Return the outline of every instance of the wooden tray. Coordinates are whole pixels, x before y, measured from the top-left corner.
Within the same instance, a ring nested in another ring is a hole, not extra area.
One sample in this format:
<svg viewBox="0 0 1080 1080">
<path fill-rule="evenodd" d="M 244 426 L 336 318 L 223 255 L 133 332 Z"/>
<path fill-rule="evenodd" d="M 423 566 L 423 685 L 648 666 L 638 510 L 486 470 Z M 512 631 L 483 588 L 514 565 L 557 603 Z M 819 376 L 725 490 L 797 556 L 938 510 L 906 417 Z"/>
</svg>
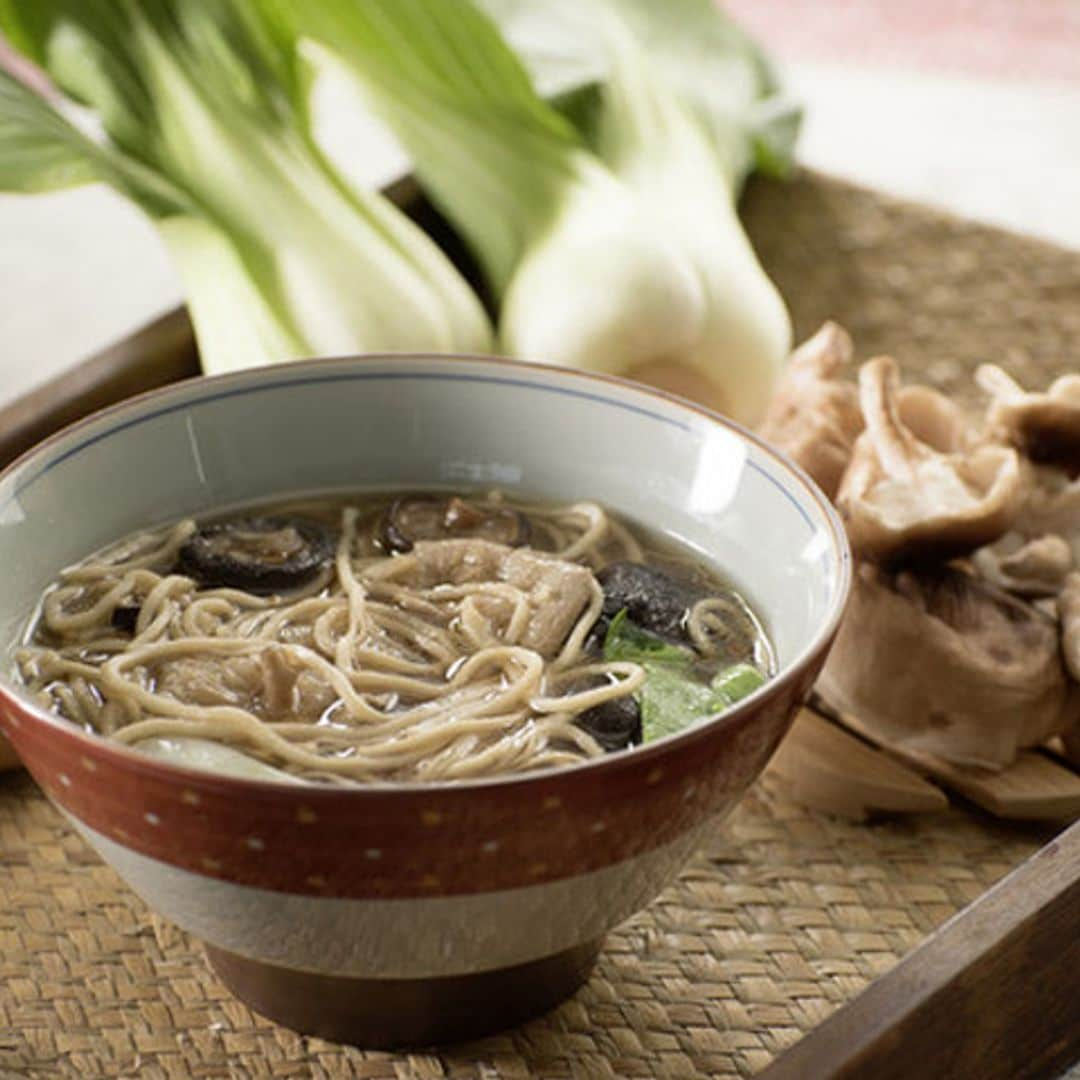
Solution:
<svg viewBox="0 0 1080 1080">
<path fill-rule="evenodd" d="M 156 920 L 71 832 L 23 773 L 0 779 L 0 1076 L 292 1076 L 437 1077 L 762 1075 L 774 1077 L 864 1076 L 1005 1077 L 1058 1075 L 1080 1052 L 1080 824 L 1060 833 L 1045 824 L 1004 824 L 960 803 L 952 811 L 858 825 L 806 810 L 775 779 L 765 778 L 673 887 L 611 937 L 596 975 L 581 993 L 552 1014 L 496 1038 L 427 1055 L 375 1054 L 301 1038 L 254 1017 L 217 983 L 186 936 Z M 831 316 L 851 329 L 861 356 L 891 351 L 906 369 L 962 397 L 970 392 L 969 372 L 981 360 L 997 359 L 1032 383 L 1044 382 L 1080 353 L 1080 256 L 808 174 L 787 185 L 754 183 L 743 205 L 749 228 L 766 267 L 790 301 L 800 338 Z M 199 373 L 188 320 L 176 311 L 0 413 L 0 460 L 8 460 L 62 424 L 105 404 Z"/>
</svg>

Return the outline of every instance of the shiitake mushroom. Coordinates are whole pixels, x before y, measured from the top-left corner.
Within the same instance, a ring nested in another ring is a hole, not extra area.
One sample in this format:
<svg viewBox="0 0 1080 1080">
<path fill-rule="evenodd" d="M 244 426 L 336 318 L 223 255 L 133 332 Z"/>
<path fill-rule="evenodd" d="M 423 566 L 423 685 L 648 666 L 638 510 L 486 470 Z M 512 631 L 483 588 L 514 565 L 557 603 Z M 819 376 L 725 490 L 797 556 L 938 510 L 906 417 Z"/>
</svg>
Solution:
<svg viewBox="0 0 1080 1080">
<path fill-rule="evenodd" d="M 628 561 L 611 562 L 595 575 L 603 590 L 604 598 L 600 622 L 604 631 L 608 622 L 625 607 L 629 619 L 637 626 L 669 640 L 686 641 L 686 621 L 689 610 L 709 593 L 699 585 L 682 581 L 654 566 Z"/>
<path fill-rule="evenodd" d="M 201 586 L 210 588 L 227 587 L 263 595 L 295 589 L 313 580 L 333 556 L 333 541 L 329 530 L 318 522 L 294 517 L 269 516 L 265 517 L 245 517 L 210 523 L 199 528 L 181 547 L 178 556 L 177 571 L 195 579 Z"/>
<path fill-rule="evenodd" d="M 703 583 L 654 566 L 628 561 L 618 561 L 609 564 L 596 573 L 604 595 L 602 611 L 589 634 L 588 647 L 597 651 L 601 649 L 611 620 L 623 609 L 634 625 L 672 643 L 693 646 L 688 627 L 689 614 L 695 605 L 706 599 L 714 600 L 712 625 L 709 630 L 715 655 L 726 663 L 759 662 L 759 651 L 766 646 L 762 630 L 751 611 L 737 593 Z"/>
<path fill-rule="evenodd" d="M 417 541 L 476 538 L 515 547 L 527 545 L 531 536 L 530 521 L 524 514 L 508 506 L 471 502 L 457 496 L 445 497 L 419 495 L 399 498 L 388 507 L 379 524 L 378 534 L 382 547 L 389 553 L 409 552 Z"/>
<path fill-rule="evenodd" d="M 130 636 L 134 636 L 141 610 L 141 605 L 129 603 L 118 605 L 113 611 L 110 617 L 110 625 L 119 632 Z"/>
<path fill-rule="evenodd" d="M 592 736 L 605 752 L 612 752 L 640 744 L 643 738 L 641 713 L 638 703 L 634 697 L 628 695 L 607 700 L 585 711 L 575 718 L 575 724 Z"/>
</svg>

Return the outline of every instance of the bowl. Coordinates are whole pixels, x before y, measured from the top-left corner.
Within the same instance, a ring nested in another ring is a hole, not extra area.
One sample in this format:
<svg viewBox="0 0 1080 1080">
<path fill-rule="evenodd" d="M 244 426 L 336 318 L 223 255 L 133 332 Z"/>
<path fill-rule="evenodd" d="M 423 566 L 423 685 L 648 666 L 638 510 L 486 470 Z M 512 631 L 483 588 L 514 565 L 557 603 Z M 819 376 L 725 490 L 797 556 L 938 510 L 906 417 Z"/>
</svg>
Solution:
<svg viewBox="0 0 1080 1080">
<path fill-rule="evenodd" d="M 501 360 L 423 356 L 371 356 L 292 364 L 183 383 L 106 410 L 50 438 L 0 475 L 0 561 L 6 580 L 0 603 L 0 725 L 47 796 L 95 850 L 151 908 L 203 942 L 214 971 L 252 1009 L 301 1032 L 374 1048 L 448 1042 L 505 1027 L 553 1006 L 587 979 L 605 933 L 649 902 L 674 877 L 702 839 L 762 771 L 824 662 L 850 587 L 850 558 L 842 526 L 824 496 L 800 471 L 752 435 L 687 402 L 620 380 Z M 624 516 L 678 539 L 724 570 L 762 614 L 778 653 L 780 674 L 725 715 L 639 748 L 561 770 L 453 784 L 393 784 L 349 789 L 239 779 L 173 766 L 84 732 L 39 708 L 13 679 L 13 655 L 43 591 L 61 568 L 136 530 L 263 499 L 310 492 L 490 487 L 546 499 L 595 499 Z"/>
</svg>

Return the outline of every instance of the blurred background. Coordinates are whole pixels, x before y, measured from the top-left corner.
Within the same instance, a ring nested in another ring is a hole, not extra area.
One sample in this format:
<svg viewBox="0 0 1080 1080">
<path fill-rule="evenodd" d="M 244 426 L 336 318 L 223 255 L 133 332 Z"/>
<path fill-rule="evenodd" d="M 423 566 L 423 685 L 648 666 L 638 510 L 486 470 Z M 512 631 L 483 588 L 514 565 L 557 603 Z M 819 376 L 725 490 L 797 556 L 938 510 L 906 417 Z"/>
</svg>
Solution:
<svg viewBox="0 0 1080 1080">
<path fill-rule="evenodd" d="M 803 101 L 807 113 L 798 155 L 803 165 L 1067 246 L 1080 248 L 1080 4 L 1077 0 L 921 0 L 903 5 L 881 0 L 820 0 L 812 5 L 796 5 L 787 0 L 727 0 L 726 5 L 774 59 L 786 86 Z M 0 400 L 8 401 L 177 304 L 181 291 L 157 236 L 136 210 L 109 191 L 91 188 L 31 199 L 0 195 Z M 372 154 L 372 179 L 393 176 L 401 160 L 391 151 Z"/>
</svg>

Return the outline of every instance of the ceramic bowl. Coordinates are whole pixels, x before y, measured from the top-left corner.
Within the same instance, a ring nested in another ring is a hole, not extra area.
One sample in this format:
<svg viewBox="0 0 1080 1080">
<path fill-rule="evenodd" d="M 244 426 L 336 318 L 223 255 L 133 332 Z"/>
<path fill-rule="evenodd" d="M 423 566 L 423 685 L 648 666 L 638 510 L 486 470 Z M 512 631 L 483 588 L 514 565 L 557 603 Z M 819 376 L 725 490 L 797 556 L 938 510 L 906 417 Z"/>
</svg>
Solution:
<svg viewBox="0 0 1080 1080">
<path fill-rule="evenodd" d="M 586 979 L 605 933 L 654 898 L 761 772 L 814 680 L 836 630 L 850 584 L 849 556 L 841 525 L 821 492 L 781 456 L 730 423 L 684 402 L 619 380 L 490 359 L 394 356 L 308 362 L 183 383 L 106 410 L 48 440 L 0 475 L 0 561 L 6 582 L 0 601 L 0 726 L 53 804 L 150 907 L 205 943 L 211 964 L 230 988 L 257 1011 L 298 1030 L 370 1046 L 421 1044 L 471 1036 L 519 1021 L 556 1003 Z M 655 743 L 572 768 L 479 782 L 343 788 L 234 779 L 171 766 L 84 732 L 38 708 L 14 682 L 12 657 L 42 592 L 61 568 L 136 530 L 253 501 L 316 491 L 492 487 L 554 500 L 590 499 L 694 548 L 741 586 L 768 626 L 782 667 L 777 677 L 726 715 Z"/>
</svg>

